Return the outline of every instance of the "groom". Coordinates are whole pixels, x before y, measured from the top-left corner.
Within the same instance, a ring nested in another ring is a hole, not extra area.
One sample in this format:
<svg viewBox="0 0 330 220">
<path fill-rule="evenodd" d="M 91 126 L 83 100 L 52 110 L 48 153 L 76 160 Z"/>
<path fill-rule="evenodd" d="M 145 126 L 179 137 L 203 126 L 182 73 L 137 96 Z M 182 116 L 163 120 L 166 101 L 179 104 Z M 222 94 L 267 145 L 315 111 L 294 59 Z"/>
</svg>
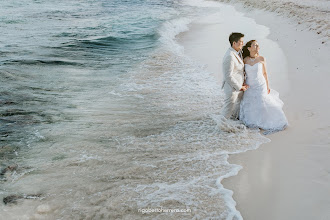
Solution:
<svg viewBox="0 0 330 220">
<path fill-rule="evenodd" d="M 228 119 L 231 118 L 238 119 L 239 113 L 239 107 L 243 94 L 249 87 L 248 85 L 244 84 L 244 65 L 241 52 L 243 46 L 243 42 L 244 34 L 238 33 L 231 33 L 229 37 L 229 41 L 231 46 L 227 51 L 224 56 L 223 61 L 223 82 L 222 87 L 224 90 L 225 96 L 224 105 L 222 109 L 222 115 Z"/>
</svg>

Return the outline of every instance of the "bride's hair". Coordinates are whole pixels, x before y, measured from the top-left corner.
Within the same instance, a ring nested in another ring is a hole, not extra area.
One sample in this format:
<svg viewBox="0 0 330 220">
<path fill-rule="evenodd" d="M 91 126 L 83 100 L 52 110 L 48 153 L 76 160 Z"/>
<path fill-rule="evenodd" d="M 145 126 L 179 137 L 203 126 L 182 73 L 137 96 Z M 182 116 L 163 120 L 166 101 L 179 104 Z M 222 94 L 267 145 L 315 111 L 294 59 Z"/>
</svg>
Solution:
<svg viewBox="0 0 330 220">
<path fill-rule="evenodd" d="M 250 53 L 248 49 L 248 47 L 251 47 L 251 44 L 257 40 L 251 40 L 244 45 L 242 51 L 243 49 L 243 53 L 242 56 L 243 54 L 243 59 L 248 56 L 250 55 Z"/>
</svg>

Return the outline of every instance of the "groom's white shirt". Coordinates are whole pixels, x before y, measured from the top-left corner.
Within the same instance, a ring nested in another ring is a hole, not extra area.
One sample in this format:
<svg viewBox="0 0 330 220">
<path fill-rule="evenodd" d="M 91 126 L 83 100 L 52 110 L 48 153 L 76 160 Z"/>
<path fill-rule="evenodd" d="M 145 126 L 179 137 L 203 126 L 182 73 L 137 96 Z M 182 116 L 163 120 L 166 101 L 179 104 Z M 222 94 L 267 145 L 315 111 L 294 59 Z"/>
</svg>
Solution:
<svg viewBox="0 0 330 220">
<path fill-rule="evenodd" d="M 223 58 L 223 80 L 222 87 L 223 89 L 226 82 L 227 82 L 233 90 L 239 91 L 242 87 L 244 80 L 244 63 L 243 61 L 238 54 L 238 53 L 234 48 L 230 47 L 225 54 Z"/>
</svg>

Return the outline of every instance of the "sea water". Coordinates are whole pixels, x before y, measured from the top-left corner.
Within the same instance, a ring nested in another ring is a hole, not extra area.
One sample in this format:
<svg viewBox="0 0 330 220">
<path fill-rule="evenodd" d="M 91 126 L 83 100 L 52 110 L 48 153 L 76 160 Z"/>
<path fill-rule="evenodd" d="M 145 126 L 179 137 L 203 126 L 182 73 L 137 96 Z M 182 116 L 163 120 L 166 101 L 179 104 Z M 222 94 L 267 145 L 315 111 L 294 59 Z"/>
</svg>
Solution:
<svg viewBox="0 0 330 220">
<path fill-rule="evenodd" d="M 67 1 L 27 0 L 17 1 L 7 0 L 1 3 L 0 14 L 0 70 L 1 86 L 0 90 L 1 140 L 0 213 L 1 219 L 216 219 L 242 219 L 240 213 L 236 210 L 231 191 L 224 189 L 220 183 L 223 178 L 236 174 L 241 167 L 227 163 L 228 154 L 254 149 L 268 140 L 260 135 L 258 131 L 247 129 L 238 122 L 223 122 L 219 112 L 224 98 L 219 84 L 205 67 L 185 54 L 183 46 L 177 42 L 177 35 L 188 30 L 191 22 L 217 10 L 213 3 L 201 1 L 157 0 L 96 0 Z M 183 212 L 140 212 L 157 208 L 187 210 Z"/>
</svg>

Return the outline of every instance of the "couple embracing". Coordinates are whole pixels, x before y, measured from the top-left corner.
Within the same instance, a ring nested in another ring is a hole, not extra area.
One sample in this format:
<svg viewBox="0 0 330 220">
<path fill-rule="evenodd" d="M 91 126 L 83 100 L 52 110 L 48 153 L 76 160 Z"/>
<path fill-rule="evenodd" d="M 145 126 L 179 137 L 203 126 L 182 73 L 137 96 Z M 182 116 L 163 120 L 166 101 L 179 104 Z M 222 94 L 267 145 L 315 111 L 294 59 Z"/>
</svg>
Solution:
<svg viewBox="0 0 330 220">
<path fill-rule="evenodd" d="M 247 127 L 254 128 L 259 128 L 265 130 L 265 133 L 269 133 L 282 130 L 288 126 L 288 122 L 282 109 L 283 103 L 279 98 L 279 94 L 274 90 L 269 88 L 269 85 L 266 66 L 266 62 L 265 58 L 259 55 L 259 43 L 255 40 L 251 40 L 244 46 L 244 35 L 240 33 L 232 33 L 229 37 L 229 41 L 231 46 L 227 51 L 223 59 L 223 82 L 222 87 L 224 90 L 225 96 L 224 105 L 222 108 L 222 115 L 228 119 L 240 119 Z"/>
</svg>

